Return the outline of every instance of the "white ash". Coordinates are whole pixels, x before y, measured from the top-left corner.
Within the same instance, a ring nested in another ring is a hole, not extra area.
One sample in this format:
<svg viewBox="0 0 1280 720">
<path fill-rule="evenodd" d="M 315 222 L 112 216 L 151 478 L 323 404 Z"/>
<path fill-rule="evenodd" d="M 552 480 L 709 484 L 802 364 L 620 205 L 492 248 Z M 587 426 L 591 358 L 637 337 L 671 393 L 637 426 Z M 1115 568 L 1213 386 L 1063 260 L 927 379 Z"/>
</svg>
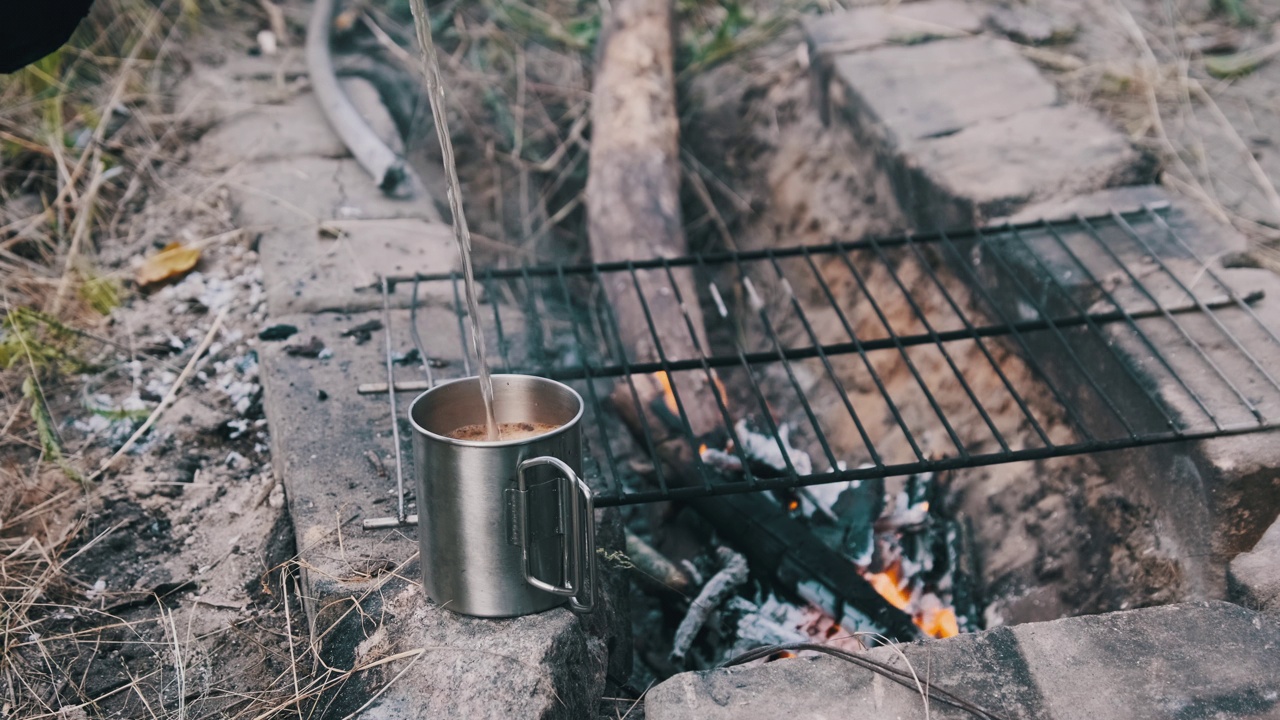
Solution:
<svg viewBox="0 0 1280 720">
<path fill-rule="evenodd" d="M 96 599 L 105 593 L 107 586 L 105 579 L 99 578 L 90 589 L 85 592 L 85 597 L 91 601 Z"/>
<path fill-rule="evenodd" d="M 228 435 L 228 439 L 235 440 L 240 438 L 248 431 L 250 424 L 248 420 L 242 418 L 238 418 L 227 421 L 226 426 L 232 432 Z"/>
<path fill-rule="evenodd" d="M 240 346 L 241 355 L 213 363 L 213 369 L 217 377 L 216 385 L 229 399 L 237 414 L 243 416 L 250 410 L 261 392 L 261 385 L 257 382 L 259 375 L 259 367 L 256 354 Z"/>
<path fill-rule="evenodd" d="M 773 593 L 768 593 L 759 605 L 741 597 L 732 599 L 726 606 L 741 613 L 737 623 L 736 634 L 737 640 L 726 656 L 733 657 L 758 647 L 808 641 L 809 637 L 799 630 L 806 620 L 806 613 L 795 605 L 778 600 Z"/>
<path fill-rule="evenodd" d="M 848 490 L 855 490 L 860 487 L 863 481 L 856 481 L 839 482 L 820 485 L 810 486 L 807 493 L 801 495 L 801 509 L 804 517 L 811 517 L 816 511 L 826 515 L 834 514 L 834 506 L 841 494 Z M 847 464 L 840 460 L 832 471 L 847 471 Z M 864 469 L 874 467 L 868 463 L 864 463 L 857 469 Z"/>
<path fill-rule="evenodd" d="M 229 452 L 224 461 L 224 463 L 228 468 L 237 469 L 248 467 L 249 464 L 247 459 L 243 455 L 234 450 Z"/>
<path fill-rule="evenodd" d="M 731 474 L 742 472 L 742 464 L 740 459 L 735 455 L 727 451 L 715 448 L 707 448 L 700 453 L 703 462 L 720 471 Z"/>
<path fill-rule="evenodd" d="M 789 424 L 783 423 L 778 426 L 778 438 L 752 430 L 746 419 L 741 419 L 735 425 L 735 431 L 746 456 L 784 473 L 788 467 L 778 441 L 786 448 L 786 455 L 798 476 L 812 475 L 812 461 L 807 453 L 791 445 L 789 436 L 791 431 Z"/>
<path fill-rule="evenodd" d="M 172 371 L 162 370 L 158 374 L 153 376 L 145 385 L 145 391 L 150 395 L 157 397 L 162 397 L 166 395 L 177 379 L 178 375 Z"/>
</svg>

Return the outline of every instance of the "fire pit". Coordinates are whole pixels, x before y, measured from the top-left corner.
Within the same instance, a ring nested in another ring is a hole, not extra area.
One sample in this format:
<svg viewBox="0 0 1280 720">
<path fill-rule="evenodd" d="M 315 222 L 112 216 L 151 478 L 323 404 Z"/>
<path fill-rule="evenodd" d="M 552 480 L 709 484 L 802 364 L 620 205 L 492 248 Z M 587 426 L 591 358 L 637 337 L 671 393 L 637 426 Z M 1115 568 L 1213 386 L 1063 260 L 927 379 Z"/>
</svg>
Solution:
<svg viewBox="0 0 1280 720">
<path fill-rule="evenodd" d="M 1091 456 L 1109 451 L 1275 429 L 1280 384 L 1239 333 L 1246 322 L 1249 342 L 1280 343 L 1252 309 L 1261 294 L 1239 295 L 1196 257 L 1165 216 L 1165 208 L 965 231 L 615 263 L 492 269 L 480 274 L 498 372 L 542 375 L 571 384 L 584 398 L 585 475 L 600 507 L 624 506 L 635 535 L 623 563 L 645 559 L 668 574 L 638 611 L 650 666 L 662 673 L 715 662 L 745 647 L 812 636 L 828 639 L 863 632 L 891 638 L 943 637 L 1001 622 L 1003 596 L 1025 595 L 1029 588 L 991 583 L 992 567 L 1010 563 L 1001 523 L 974 515 L 1024 511 L 1044 515 L 1044 535 L 1026 540 L 1039 579 L 1073 586 L 1046 614 L 1093 612 L 1116 600 L 1083 594 L 1092 577 L 1064 578 L 1064 569 L 1087 570 L 1089 553 L 1129 552 L 1163 581 L 1128 589 L 1123 604 L 1174 601 L 1184 557 L 1147 545 L 1140 526 L 1083 541 L 1051 530 L 1081 524 L 1064 486 L 1096 483 Z M 385 347 L 389 382 L 361 385 L 361 393 L 395 398 L 474 371 L 457 274 L 386 277 L 381 292 L 412 294 L 412 328 L 392 328 L 405 343 Z M 1005 508 L 983 483 L 1040 496 L 1029 508 Z M 673 578 L 702 580 L 698 599 L 669 588 Z M 402 505 L 401 517 L 366 521 L 371 528 L 413 521 L 411 505 Z M 406 380 L 395 360 L 420 368 L 421 380 Z M 713 610 L 719 619 L 693 646 Z"/>
</svg>

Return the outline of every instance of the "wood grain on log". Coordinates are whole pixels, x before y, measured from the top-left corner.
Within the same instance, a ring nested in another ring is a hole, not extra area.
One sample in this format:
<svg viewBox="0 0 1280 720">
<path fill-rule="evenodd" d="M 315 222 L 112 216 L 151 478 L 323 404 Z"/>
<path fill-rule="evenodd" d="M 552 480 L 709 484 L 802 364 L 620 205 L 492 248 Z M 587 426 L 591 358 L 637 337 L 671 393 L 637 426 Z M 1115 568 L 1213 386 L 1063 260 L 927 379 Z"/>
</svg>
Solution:
<svg viewBox="0 0 1280 720">
<path fill-rule="evenodd" d="M 680 210 L 679 125 L 676 113 L 671 1 L 667 0 L 616 0 L 605 22 L 593 92 L 591 150 L 586 194 L 590 243 L 594 261 L 605 262 L 688 254 Z M 612 274 L 604 289 L 616 313 L 620 334 L 635 360 L 696 358 L 707 345 L 694 277 L 690 270 L 637 270 L 634 281 L 627 273 Z M 722 425 L 705 375 L 686 372 L 672 379 L 685 404 L 683 410 L 695 434 L 702 434 Z M 636 295 L 641 292 L 658 334 L 651 333 L 644 307 Z M 662 389 L 645 382 L 646 403 Z M 688 311 L 694 330 L 691 334 L 682 314 Z"/>
</svg>

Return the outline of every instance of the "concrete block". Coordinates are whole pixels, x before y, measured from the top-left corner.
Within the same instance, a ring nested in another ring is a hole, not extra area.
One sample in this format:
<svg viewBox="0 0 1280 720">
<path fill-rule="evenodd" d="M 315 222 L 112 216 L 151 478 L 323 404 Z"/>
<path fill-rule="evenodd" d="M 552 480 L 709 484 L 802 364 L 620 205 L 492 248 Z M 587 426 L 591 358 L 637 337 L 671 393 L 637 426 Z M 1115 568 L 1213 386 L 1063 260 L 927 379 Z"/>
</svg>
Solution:
<svg viewBox="0 0 1280 720">
<path fill-rule="evenodd" d="M 254 56 L 233 49 L 206 46 L 191 53 L 197 58 L 188 76 L 174 88 L 174 108 L 176 113 L 188 122 L 200 127 L 207 127 L 261 107 L 289 102 L 306 89 L 306 69 L 301 53 L 285 53 L 274 57 Z"/>
<path fill-rule="evenodd" d="M 311 226 L 266 232 L 261 236 L 259 247 L 269 314 L 275 317 L 303 312 L 355 312 L 381 308 L 381 294 L 370 290 L 382 275 L 403 275 L 418 272 L 426 274 L 452 272 L 460 266 L 451 226 L 415 219 L 371 220 L 330 221 L 323 233 Z M 394 307 L 408 307 L 410 296 L 407 291 L 393 294 L 392 303 Z"/>
<path fill-rule="evenodd" d="M 303 314 L 273 319 L 300 328 L 288 341 L 264 342 L 260 351 L 264 409 L 271 426 L 273 467 L 285 489 L 302 568 L 302 594 L 313 634 L 327 663 L 345 669 L 374 665 L 336 693 L 330 712 L 339 717 L 355 711 L 374 691 L 404 672 L 368 711 L 367 717 L 425 716 L 571 718 L 592 716 L 608 667 L 622 677 L 630 657 L 625 581 L 603 567 L 601 607 L 589 617 L 579 618 L 563 608 L 509 621 L 461 617 L 426 600 L 418 580 L 416 533 L 412 528 L 373 532 L 361 530 L 362 518 L 395 515 L 395 469 L 390 408 L 385 394 L 359 395 L 358 384 L 385 380 L 383 329 L 362 344 L 341 334 L 349 328 L 382 317 L 381 313 Z M 435 373 L 442 380 L 464 375 L 453 309 L 428 303 L 419 310 L 419 327 L 432 355 L 447 363 Z M 410 512 L 414 512 L 412 466 L 406 410 L 412 395 L 400 394 L 399 417 Z M 600 511 L 598 543 L 609 550 L 623 547 L 617 511 Z M 407 311 L 392 313 L 393 348 L 400 353 L 410 348 Z M 322 358 L 295 357 L 286 352 L 287 346 L 305 343 L 314 336 L 330 351 Z M 398 380 L 420 379 L 417 367 L 396 368 Z M 373 665 L 398 654 L 402 660 Z"/>
<path fill-rule="evenodd" d="M 808 39 L 812 56 L 841 54 L 859 51 L 890 44 L 914 44 L 929 39 L 959 37 L 980 32 L 983 22 L 982 11 L 970 3 L 959 0 L 927 0 L 920 2 L 859 8 L 834 13 L 805 16 L 803 28 Z"/>
<path fill-rule="evenodd" d="M 942 40 L 920 45 L 883 47 L 833 58 L 833 83 L 842 91 L 830 90 L 832 110 L 840 109 L 859 126 L 860 134 L 876 140 L 887 152 L 900 152 L 911 147 L 916 141 L 949 135 L 980 124 L 1006 118 L 1028 110 L 1047 107 L 1057 101 L 1057 90 L 1009 44 L 983 37 Z"/>
<path fill-rule="evenodd" d="M 1006 719 L 1091 720 L 1120 717 L 1136 720 L 1176 718 L 1274 718 L 1280 702 L 1274 679 L 1280 675 L 1280 621 L 1231 604 L 1214 602 L 1178 605 L 1023 625 L 899 647 L 921 677 Z M 761 720 L 777 718 L 920 717 L 924 712 L 919 692 L 839 659 L 804 657 L 749 667 L 680 674 L 653 688 L 645 699 L 648 720 Z M 893 648 L 876 648 L 866 656 L 905 670 L 907 666 Z M 933 701 L 930 716 L 944 720 L 973 717 L 965 711 Z"/>
<path fill-rule="evenodd" d="M 302 157 L 254 164 L 238 168 L 229 173 L 225 181 L 230 189 L 242 227 L 258 231 L 309 227 L 314 229 L 327 220 L 413 218 L 428 221 L 439 221 L 439 214 L 430 198 L 422 195 L 407 201 L 386 197 L 366 172 L 353 158 L 336 159 L 313 157 Z"/>
<path fill-rule="evenodd" d="M 229 168 L 242 163 L 305 157 L 341 158 L 349 155 L 347 149 L 329 127 L 313 94 L 305 93 L 284 103 L 251 106 L 222 120 L 201 138 L 196 153 L 197 162 L 209 171 Z"/>
<path fill-rule="evenodd" d="M 1073 105 L 1035 108 L 993 121 L 975 124 L 948 136 L 920 141 L 907 149 L 902 160 L 910 179 L 904 204 L 919 226 L 929 228 L 935 224 L 968 225 L 1011 212 L 1027 202 L 1082 193 L 1106 187 L 1152 182 L 1156 169 L 1154 163 L 1131 146 L 1128 141 L 1090 109 Z M 947 200 L 966 209 L 948 216 Z"/>
<path fill-rule="evenodd" d="M 330 127 L 314 95 L 308 92 L 282 103 L 247 106 L 244 110 L 226 117 L 201 138 L 196 153 L 196 162 L 209 171 L 229 168 L 244 163 L 307 157 L 330 158 L 350 157 L 349 151 Z M 348 78 L 342 81 L 343 88 L 376 134 L 394 150 L 402 151 L 403 145 L 392 118 L 382 105 L 376 89 L 366 79 Z"/>
<path fill-rule="evenodd" d="M 1280 614 L 1280 520 L 1271 526 L 1252 550 L 1241 554 L 1231 561 L 1228 571 L 1228 596 L 1232 601 L 1249 608 Z"/>
<path fill-rule="evenodd" d="M 1079 29 L 1078 20 L 1062 8 L 1012 4 L 995 6 L 987 17 L 993 29 L 1022 44 L 1039 45 L 1062 43 L 1068 42 Z"/>
</svg>

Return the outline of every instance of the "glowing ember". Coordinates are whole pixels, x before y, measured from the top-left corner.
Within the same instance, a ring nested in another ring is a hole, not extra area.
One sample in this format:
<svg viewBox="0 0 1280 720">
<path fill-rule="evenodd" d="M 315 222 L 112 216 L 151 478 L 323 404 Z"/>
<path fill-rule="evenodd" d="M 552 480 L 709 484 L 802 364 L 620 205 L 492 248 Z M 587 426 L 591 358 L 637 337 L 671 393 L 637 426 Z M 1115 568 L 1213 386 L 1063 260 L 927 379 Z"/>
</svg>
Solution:
<svg viewBox="0 0 1280 720">
<path fill-rule="evenodd" d="M 864 576 L 877 592 L 896 608 L 912 614 L 914 623 L 932 638 L 947 638 L 959 634 L 958 619 L 954 610 L 944 605 L 941 599 L 933 593 L 924 593 L 914 596 L 909 587 L 901 579 L 901 563 L 894 563 L 883 572 L 877 573 L 864 573 Z"/>
<path fill-rule="evenodd" d="M 911 602 L 910 594 L 900 587 L 899 566 L 896 564 L 879 573 L 867 573 L 865 577 L 877 592 L 896 608 L 906 611 Z"/>
<path fill-rule="evenodd" d="M 672 415 L 679 415 L 679 409 L 672 387 L 671 381 L 668 375 L 664 370 L 656 374 L 659 381 L 662 386 L 665 405 Z"/>
</svg>

